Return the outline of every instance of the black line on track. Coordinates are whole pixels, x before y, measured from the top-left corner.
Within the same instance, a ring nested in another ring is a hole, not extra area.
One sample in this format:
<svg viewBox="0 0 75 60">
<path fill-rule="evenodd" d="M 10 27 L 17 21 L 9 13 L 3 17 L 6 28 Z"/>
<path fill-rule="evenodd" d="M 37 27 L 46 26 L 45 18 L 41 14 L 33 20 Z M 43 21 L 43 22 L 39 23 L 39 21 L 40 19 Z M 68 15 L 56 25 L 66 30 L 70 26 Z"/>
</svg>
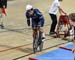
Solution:
<svg viewBox="0 0 75 60">
<path fill-rule="evenodd" d="M 59 44 L 49 47 L 45 49 L 42 50 L 44 51 L 48 49 L 56 47 L 60 45 L 69 43 L 69 41 L 67 41 L 67 42 Z M 30 53 L 26 55 L 23 55 L 23 56 L 13 59 L 14 60 L 21 59 L 22 58 L 33 54 L 35 53 Z M 48 38 L 46 41 L 49 40 Z"/>
</svg>

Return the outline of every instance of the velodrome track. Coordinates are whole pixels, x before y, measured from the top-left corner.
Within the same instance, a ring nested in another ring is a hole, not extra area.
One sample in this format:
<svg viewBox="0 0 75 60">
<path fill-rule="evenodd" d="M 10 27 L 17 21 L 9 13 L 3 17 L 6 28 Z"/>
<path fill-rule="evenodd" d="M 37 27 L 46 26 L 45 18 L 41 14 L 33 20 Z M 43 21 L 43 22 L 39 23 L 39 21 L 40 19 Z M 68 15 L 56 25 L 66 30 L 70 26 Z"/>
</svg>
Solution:
<svg viewBox="0 0 75 60">
<path fill-rule="evenodd" d="M 0 29 L 0 60 L 11 60 L 16 59 L 27 60 L 29 56 L 30 57 L 31 57 L 39 55 L 43 53 L 45 53 L 52 50 L 56 49 L 56 46 L 61 44 L 64 43 L 68 43 L 66 39 L 66 41 L 61 39 L 62 38 L 53 38 L 49 36 L 48 35 L 50 27 L 51 21 L 51 20 L 48 14 L 48 10 L 52 2 L 52 0 L 32 0 L 34 1 L 30 0 L 15 0 L 13 1 L 9 1 L 8 4 L 7 12 L 7 16 L 4 16 L 3 19 L 5 27 L 5 29 Z M 45 19 L 45 28 L 44 26 L 46 35 L 46 40 L 44 44 L 44 48 L 43 52 L 40 52 L 36 54 L 33 54 L 32 45 L 32 40 L 33 42 L 32 37 L 32 31 L 30 28 L 29 30 L 26 23 L 25 12 L 25 8 L 26 4 L 31 4 L 35 7 L 41 10 L 44 15 Z M 69 14 L 70 13 L 75 12 L 75 3 L 74 3 L 75 1 L 69 0 L 64 0 L 61 4 L 61 6 L 65 12 Z M 58 15 L 59 17 L 59 12 Z M 55 48 L 50 48 L 53 47 Z"/>
</svg>

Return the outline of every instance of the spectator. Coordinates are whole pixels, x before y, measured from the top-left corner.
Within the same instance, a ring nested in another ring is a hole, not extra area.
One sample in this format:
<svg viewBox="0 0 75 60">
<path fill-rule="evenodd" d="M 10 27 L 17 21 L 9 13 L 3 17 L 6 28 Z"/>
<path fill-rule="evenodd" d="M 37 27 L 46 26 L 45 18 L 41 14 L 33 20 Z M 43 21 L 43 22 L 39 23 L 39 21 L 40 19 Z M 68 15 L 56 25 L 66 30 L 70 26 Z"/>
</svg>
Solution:
<svg viewBox="0 0 75 60">
<path fill-rule="evenodd" d="M 61 13 L 67 14 L 61 9 L 60 4 L 60 2 L 63 0 L 54 0 L 49 11 L 49 14 L 51 18 L 52 22 L 50 30 L 49 35 L 51 35 L 55 34 L 55 30 L 57 22 L 57 14 L 56 16 L 58 9 L 61 15 Z"/>
</svg>

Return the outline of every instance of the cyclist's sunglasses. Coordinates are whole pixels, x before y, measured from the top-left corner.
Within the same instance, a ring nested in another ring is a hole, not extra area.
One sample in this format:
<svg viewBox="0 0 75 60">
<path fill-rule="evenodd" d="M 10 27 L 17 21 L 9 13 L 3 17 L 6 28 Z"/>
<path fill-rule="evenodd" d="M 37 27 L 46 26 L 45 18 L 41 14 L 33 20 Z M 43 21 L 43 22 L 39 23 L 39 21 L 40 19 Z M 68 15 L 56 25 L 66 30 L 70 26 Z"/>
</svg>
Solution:
<svg viewBox="0 0 75 60">
<path fill-rule="evenodd" d="M 27 11 L 30 12 L 34 9 L 33 8 L 29 10 Z"/>
</svg>

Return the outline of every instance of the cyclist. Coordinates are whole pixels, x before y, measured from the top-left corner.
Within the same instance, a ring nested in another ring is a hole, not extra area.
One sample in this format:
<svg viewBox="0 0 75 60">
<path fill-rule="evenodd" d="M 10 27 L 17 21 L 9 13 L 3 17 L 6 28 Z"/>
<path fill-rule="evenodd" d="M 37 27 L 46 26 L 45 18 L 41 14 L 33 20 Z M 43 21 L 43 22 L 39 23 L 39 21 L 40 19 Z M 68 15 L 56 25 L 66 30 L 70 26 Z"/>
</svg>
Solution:
<svg viewBox="0 0 75 60">
<path fill-rule="evenodd" d="M 30 17 L 32 21 L 32 25 L 33 35 L 33 39 L 34 37 L 35 30 L 38 25 L 40 25 L 40 29 L 39 29 L 42 34 L 42 39 L 44 40 L 45 39 L 44 28 L 43 30 L 44 24 L 44 18 L 42 14 L 38 9 L 34 9 L 32 5 L 26 5 L 26 13 L 27 23 L 29 27 L 30 25 Z"/>
</svg>

